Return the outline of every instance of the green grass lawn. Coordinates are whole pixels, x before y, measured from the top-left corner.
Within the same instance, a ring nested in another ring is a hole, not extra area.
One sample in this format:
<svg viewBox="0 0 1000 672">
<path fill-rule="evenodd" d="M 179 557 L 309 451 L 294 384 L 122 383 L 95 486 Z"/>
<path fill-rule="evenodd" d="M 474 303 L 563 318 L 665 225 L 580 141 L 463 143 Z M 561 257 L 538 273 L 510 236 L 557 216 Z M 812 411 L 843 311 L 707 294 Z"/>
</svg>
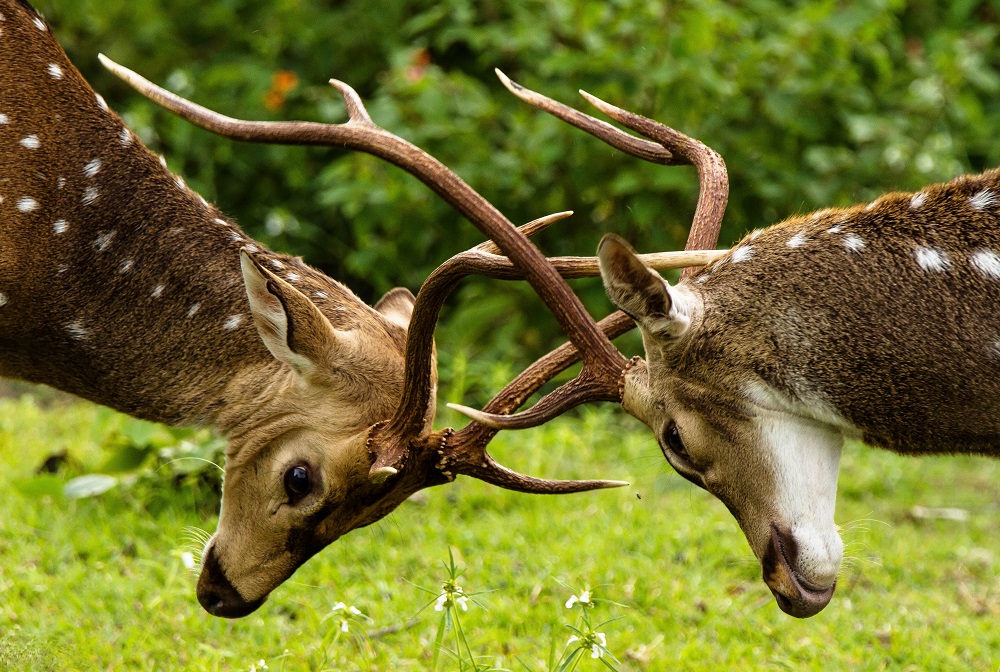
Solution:
<svg viewBox="0 0 1000 672">
<path fill-rule="evenodd" d="M 485 591 L 461 618 L 469 643 L 482 662 L 513 670 L 543 670 L 562 653 L 580 611 L 563 606 L 570 595 L 589 585 L 599 600 L 594 620 L 617 619 L 601 627 L 621 669 L 640 670 L 997 670 L 1000 656 L 1000 462 L 962 457 L 907 459 L 850 444 L 844 453 L 838 510 L 848 554 L 832 604 L 816 617 L 801 622 L 779 612 L 736 523 L 721 504 L 671 472 L 649 433 L 621 413 L 596 409 L 533 431 L 499 436 L 493 451 L 503 462 L 530 473 L 552 477 L 602 476 L 632 481 L 632 487 L 592 494 L 548 498 L 509 493 L 466 479 L 419 495 L 377 526 L 354 532 L 310 561 L 255 614 L 236 622 L 213 618 L 200 609 L 194 594 L 195 575 L 183 565 L 180 553 L 191 546 L 189 526 L 215 529 L 213 494 L 140 481 L 85 500 L 62 497 L 62 483 L 107 461 L 109 436 L 159 431 L 92 405 L 56 403 L 46 406 L 28 397 L 0 402 L 0 670 L 246 670 L 263 658 L 271 670 L 430 670 L 440 613 L 424 606 L 434 598 L 415 586 L 439 590 L 450 548 L 465 572 L 459 581 L 467 592 Z M 371 617 L 367 644 L 341 633 L 333 607 L 343 600 Z M 966 521 L 914 517 L 914 506 L 959 508 L 969 513 Z M 45 457 L 62 450 L 69 451 L 70 465 L 55 475 L 35 475 Z M 456 660 L 443 653 L 439 669 L 459 669 Z M 579 669 L 607 669 L 587 656 Z"/>
</svg>

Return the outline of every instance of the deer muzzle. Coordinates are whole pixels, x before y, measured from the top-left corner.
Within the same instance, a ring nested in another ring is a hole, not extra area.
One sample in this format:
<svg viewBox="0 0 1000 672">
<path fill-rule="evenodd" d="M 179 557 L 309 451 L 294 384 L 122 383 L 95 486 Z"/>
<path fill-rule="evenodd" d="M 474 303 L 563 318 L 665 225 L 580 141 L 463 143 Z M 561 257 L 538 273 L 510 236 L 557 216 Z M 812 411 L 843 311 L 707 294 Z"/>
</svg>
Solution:
<svg viewBox="0 0 1000 672">
<path fill-rule="evenodd" d="M 770 589 L 782 611 L 797 618 L 808 618 L 820 612 L 831 601 L 836 585 L 836 579 L 827 587 L 814 586 L 802 577 L 796 569 L 798 546 L 794 536 L 780 531 L 777 526 L 772 525 L 769 545 L 761 561 L 764 581 Z"/>
<path fill-rule="evenodd" d="M 215 616 L 226 618 L 240 618 L 250 614 L 262 605 L 266 598 L 253 601 L 246 600 L 236 589 L 226 575 L 219 562 L 213 545 L 206 553 L 197 586 L 197 596 L 200 603 L 207 612 Z"/>
</svg>

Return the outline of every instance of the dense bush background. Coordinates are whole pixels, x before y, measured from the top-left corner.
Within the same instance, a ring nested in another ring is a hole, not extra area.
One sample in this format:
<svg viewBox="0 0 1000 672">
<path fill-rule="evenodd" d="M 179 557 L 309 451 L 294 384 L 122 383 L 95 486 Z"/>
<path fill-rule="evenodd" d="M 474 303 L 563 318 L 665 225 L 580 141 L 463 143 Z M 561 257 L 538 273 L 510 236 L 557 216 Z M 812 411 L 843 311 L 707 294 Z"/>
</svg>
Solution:
<svg viewBox="0 0 1000 672">
<path fill-rule="evenodd" d="M 251 234 L 276 249 L 302 255 L 370 300 L 396 284 L 416 289 L 430 270 L 452 253 L 478 242 L 478 233 L 415 180 L 371 157 L 332 150 L 241 145 L 211 136 L 153 107 L 102 70 L 95 56 L 99 50 L 169 88 L 225 113 L 256 119 L 343 120 L 342 105 L 325 82 L 333 75 L 354 85 L 366 99 L 376 121 L 437 155 L 518 223 L 558 210 L 573 209 L 578 215 L 538 239 L 547 254 L 592 254 L 601 233 L 615 230 L 647 252 L 682 247 L 697 191 L 693 170 L 642 164 L 520 103 L 503 89 L 491 71 L 497 66 L 528 86 L 583 108 L 577 87 L 670 124 L 709 143 L 726 157 L 733 185 L 722 243 L 796 212 L 868 199 L 886 190 L 908 189 L 1000 163 L 1000 58 L 997 3 L 876 0 L 864 3 L 700 0 L 696 2 L 527 0 L 345 0 L 36 0 L 72 59 L 141 136 L 199 191 L 237 218 Z M 447 364 L 455 357 L 525 359 L 561 338 L 527 287 L 473 281 L 461 290 L 438 340 Z M 610 311 L 597 282 L 578 285 L 594 312 Z"/>
</svg>

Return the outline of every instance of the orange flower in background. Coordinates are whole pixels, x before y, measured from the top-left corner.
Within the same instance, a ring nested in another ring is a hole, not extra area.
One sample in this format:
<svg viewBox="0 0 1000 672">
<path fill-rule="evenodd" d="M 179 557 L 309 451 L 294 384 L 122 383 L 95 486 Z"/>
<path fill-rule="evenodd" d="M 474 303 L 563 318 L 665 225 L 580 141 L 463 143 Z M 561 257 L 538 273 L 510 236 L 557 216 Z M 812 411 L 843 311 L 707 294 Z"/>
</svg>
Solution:
<svg viewBox="0 0 1000 672">
<path fill-rule="evenodd" d="M 276 111 L 282 108 L 286 101 L 287 94 L 297 86 L 299 81 L 298 77 L 294 72 L 284 70 L 276 72 L 272 75 L 271 88 L 264 97 L 264 106 L 269 110 Z"/>
<path fill-rule="evenodd" d="M 416 50 L 412 56 L 410 65 L 406 72 L 407 79 L 411 82 L 416 82 L 422 79 L 428 66 L 432 63 L 429 51 L 424 48 Z"/>
</svg>

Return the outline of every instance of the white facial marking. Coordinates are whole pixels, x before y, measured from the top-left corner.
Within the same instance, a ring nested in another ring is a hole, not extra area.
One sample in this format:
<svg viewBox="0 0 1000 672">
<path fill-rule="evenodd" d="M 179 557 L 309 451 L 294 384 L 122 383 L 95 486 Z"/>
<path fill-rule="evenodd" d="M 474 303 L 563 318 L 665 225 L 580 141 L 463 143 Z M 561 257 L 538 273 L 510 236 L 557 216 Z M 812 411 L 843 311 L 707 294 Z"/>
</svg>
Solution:
<svg viewBox="0 0 1000 672">
<path fill-rule="evenodd" d="M 120 141 L 122 146 L 125 147 L 129 146 L 133 140 L 132 134 L 128 128 L 123 127 L 120 136 Z"/>
<path fill-rule="evenodd" d="M 294 273 L 289 273 L 286 275 L 286 279 L 291 282 L 299 281 L 300 277 L 298 274 Z"/>
<path fill-rule="evenodd" d="M 68 223 L 64 220 L 57 220 L 53 225 L 54 233 L 58 235 L 64 233 L 68 228 Z"/>
<path fill-rule="evenodd" d="M 189 318 L 193 316 L 197 313 L 200 308 L 201 304 L 200 302 L 196 302 L 190 306 L 188 312 L 187 310 L 186 316 Z"/>
<path fill-rule="evenodd" d="M 9 298 L 6 293 L 0 292 L 0 307 L 5 306 L 9 302 Z"/>
<path fill-rule="evenodd" d="M 976 210 L 982 210 L 994 205 L 998 202 L 998 195 L 990 189 L 986 188 L 981 190 L 968 199 L 970 207 Z"/>
<path fill-rule="evenodd" d="M 240 314 L 231 316 L 227 319 L 223 325 L 224 330 L 231 330 L 235 329 L 243 322 L 244 316 Z"/>
<path fill-rule="evenodd" d="M 66 325 L 66 330 L 72 338 L 79 340 L 84 340 L 90 337 L 91 331 L 85 327 L 81 321 L 77 320 Z"/>
<path fill-rule="evenodd" d="M 988 249 L 983 249 L 973 253 L 970 259 L 973 266 L 986 277 L 996 279 L 1000 279 L 1000 256 Z"/>
<path fill-rule="evenodd" d="M 909 208 L 915 210 L 921 208 L 927 198 L 927 194 L 923 192 L 918 192 L 911 197 L 909 205 Z"/>
<path fill-rule="evenodd" d="M 285 265 L 280 261 L 276 259 L 272 259 L 269 263 L 277 270 L 281 270 L 285 268 Z"/>
<path fill-rule="evenodd" d="M 165 288 L 164 284 L 159 284 L 152 290 L 151 295 L 152 298 L 159 298 L 162 294 Z"/>
<path fill-rule="evenodd" d="M 84 171 L 85 175 L 89 178 L 93 178 L 100 170 L 102 166 L 102 162 L 100 158 L 96 158 L 91 161 L 84 166 Z"/>
<path fill-rule="evenodd" d="M 730 256 L 733 263 L 740 263 L 750 258 L 753 254 L 753 247 L 746 245 L 748 246 L 741 246 L 732 251 Z"/>
<path fill-rule="evenodd" d="M 105 111 L 109 111 L 109 108 L 104 98 L 100 94 L 96 94 L 96 100 L 100 108 Z"/>
<path fill-rule="evenodd" d="M 63 72 L 60 66 L 54 63 L 48 66 L 48 71 L 52 78 L 58 80 L 62 79 L 63 75 Z"/>
<path fill-rule="evenodd" d="M 40 141 L 37 135 L 32 134 L 20 140 L 20 144 L 27 149 L 37 149 L 40 145 Z"/>
<path fill-rule="evenodd" d="M 128 273 L 133 269 L 134 265 L 134 260 L 128 259 L 123 261 L 120 265 L 119 269 L 119 273 L 124 274 Z"/>
<path fill-rule="evenodd" d="M 47 30 L 45 23 L 39 18 L 35 17 L 33 21 L 36 27 L 43 32 Z"/>
<path fill-rule="evenodd" d="M 85 205 L 89 205 L 93 203 L 98 199 L 99 195 L 99 190 L 95 187 L 87 187 L 84 191 L 82 199 L 82 203 Z"/>
<path fill-rule="evenodd" d="M 106 250 L 110 245 L 116 234 L 116 231 L 111 231 L 100 235 L 94 240 L 94 246 L 97 251 L 102 252 Z"/>
<path fill-rule="evenodd" d="M 842 243 L 846 249 L 852 252 L 859 252 L 865 248 L 866 246 L 865 242 L 857 235 L 852 233 L 844 236 Z"/>
<path fill-rule="evenodd" d="M 804 232 L 800 232 L 796 234 L 786 242 L 786 246 L 790 248 L 798 248 L 803 246 L 807 242 L 808 238 Z"/>
<path fill-rule="evenodd" d="M 38 203 L 33 198 L 27 197 L 23 197 L 18 201 L 17 206 L 18 210 L 22 212 L 32 212 L 38 208 Z"/>
<path fill-rule="evenodd" d="M 836 225 L 826 230 L 828 234 L 837 234 L 843 231 L 843 225 Z"/>
<path fill-rule="evenodd" d="M 922 246 L 918 246 L 914 252 L 914 256 L 917 263 L 924 271 L 931 272 L 941 272 L 946 270 L 950 265 L 947 255 L 943 251 L 933 248 Z"/>
</svg>

